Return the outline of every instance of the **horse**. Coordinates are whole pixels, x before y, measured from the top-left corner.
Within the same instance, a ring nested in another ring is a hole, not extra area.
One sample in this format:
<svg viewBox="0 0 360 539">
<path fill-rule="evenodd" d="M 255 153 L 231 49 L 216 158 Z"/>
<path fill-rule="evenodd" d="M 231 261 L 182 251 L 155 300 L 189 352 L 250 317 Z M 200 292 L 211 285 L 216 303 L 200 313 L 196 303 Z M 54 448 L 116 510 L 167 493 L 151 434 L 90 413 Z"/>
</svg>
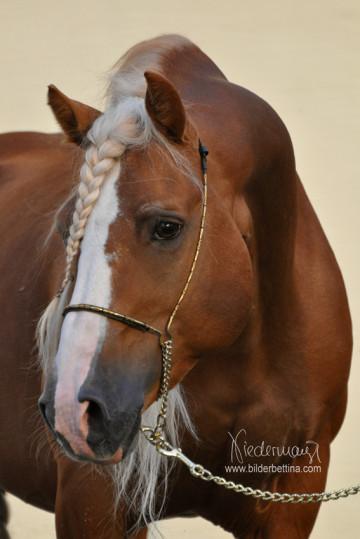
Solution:
<svg viewBox="0 0 360 539">
<path fill-rule="evenodd" d="M 1 327 L 0 488 L 42 509 L 54 512 L 58 538 L 146 538 L 149 524 L 163 518 L 200 516 L 238 537 L 309 537 L 320 504 L 280 504 L 228 490 L 211 480 L 211 474 L 257 489 L 289 493 L 320 492 L 325 488 L 331 442 L 339 430 L 345 414 L 352 343 L 351 323 L 344 283 L 334 255 L 297 174 L 292 143 L 286 127 L 273 109 L 261 98 L 229 81 L 212 60 L 187 38 L 169 34 L 136 44 L 115 65 L 106 90 L 106 105 L 103 112 L 68 97 L 51 84 L 47 98 L 63 134 L 15 133 L 0 135 L 1 221 Z M 184 461 L 199 462 L 207 473 L 190 473 Z M 171 457 L 173 448 L 181 448 L 181 461 Z M 1 526 L 6 535 L 6 509 Z"/>
</svg>

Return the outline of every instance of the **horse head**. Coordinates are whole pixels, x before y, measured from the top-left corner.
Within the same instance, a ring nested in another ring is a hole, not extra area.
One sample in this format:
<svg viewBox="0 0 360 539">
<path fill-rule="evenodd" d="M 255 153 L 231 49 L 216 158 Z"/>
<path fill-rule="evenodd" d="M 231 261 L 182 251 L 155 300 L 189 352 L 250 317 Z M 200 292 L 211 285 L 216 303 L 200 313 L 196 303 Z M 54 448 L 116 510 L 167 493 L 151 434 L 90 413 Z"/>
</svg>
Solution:
<svg viewBox="0 0 360 539">
<path fill-rule="evenodd" d="M 110 97 L 108 107 L 104 114 L 67 97 L 51 85 L 49 92 L 49 102 L 69 142 L 81 145 L 85 153 L 77 194 L 70 197 L 57 214 L 57 224 L 65 243 L 66 269 L 61 289 L 44 314 L 39 326 L 40 349 L 44 360 L 45 385 L 39 406 L 50 430 L 72 458 L 103 463 L 117 463 L 133 449 L 140 427 L 142 413 L 158 399 L 162 367 L 160 342 L 169 335 L 169 319 L 175 348 L 170 381 L 171 388 L 180 383 L 199 361 L 206 361 L 206 356 L 229 347 L 238 339 L 248 319 L 252 301 L 252 273 L 249 252 L 242 236 L 222 202 L 211 188 L 211 170 L 209 174 L 208 209 L 201 251 L 197 252 L 199 234 L 204 214 L 204 189 L 197 129 L 173 83 L 158 73 L 148 71 L 142 79 L 143 90 Z M 102 315 L 105 311 L 122 314 L 124 323 Z M 98 309 L 71 309 L 75 305 L 94 306 Z M 191 283 L 187 279 L 193 269 Z M 150 330 L 135 321 L 142 321 Z M 198 264 L 193 268 L 195 255 Z"/>
</svg>

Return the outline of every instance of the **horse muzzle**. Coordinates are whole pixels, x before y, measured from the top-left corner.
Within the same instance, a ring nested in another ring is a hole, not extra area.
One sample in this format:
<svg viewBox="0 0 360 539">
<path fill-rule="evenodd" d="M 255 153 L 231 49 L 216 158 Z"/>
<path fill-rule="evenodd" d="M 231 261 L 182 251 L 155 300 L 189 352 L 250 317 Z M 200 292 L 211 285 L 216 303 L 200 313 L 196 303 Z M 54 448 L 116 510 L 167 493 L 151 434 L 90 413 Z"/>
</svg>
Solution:
<svg viewBox="0 0 360 539">
<path fill-rule="evenodd" d="M 40 410 L 51 432 L 69 456 L 76 460 L 90 461 L 103 464 L 113 464 L 120 461 L 133 450 L 139 432 L 144 401 L 144 392 L 135 381 L 123 376 L 114 374 L 110 377 L 102 377 L 98 374 L 86 379 L 74 399 L 73 388 L 62 388 L 60 382 L 49 376 L 46 381 L 44 391 L 39 400 Z"/>
</svg>

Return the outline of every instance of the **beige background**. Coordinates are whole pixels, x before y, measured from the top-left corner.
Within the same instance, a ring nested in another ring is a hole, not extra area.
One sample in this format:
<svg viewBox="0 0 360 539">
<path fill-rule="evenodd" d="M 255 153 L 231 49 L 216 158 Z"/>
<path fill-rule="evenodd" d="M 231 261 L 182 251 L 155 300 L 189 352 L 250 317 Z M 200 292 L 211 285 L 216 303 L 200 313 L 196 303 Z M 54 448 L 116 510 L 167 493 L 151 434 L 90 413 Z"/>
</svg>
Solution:
<svg viewBox="0 0 360 539">
<path fill-rule="evenodd" d="M 355 0 L 182 0 L 178 2 L 161 0 L 101 0 L 0 0 L 0 130 L 35 130 L 54 131 L 56 126 L 45 104 L 47 84 L 54 83 L 70 96 L 96 106 L 101 106 L 102 75 L 126 49 L 142 39 L 169 32 L 182 33 L 195 41 L 219 66 L 231 80 L 254 91 L 270 102 L 284 120 L 293 138 L 299 172 L 337 256 L 347 285 L 353 317 L 355 343 L 348 412 L 344 426 L 333 446 L 328 488 L 332 489 L 360 482 L 359 446 L 360 314 L 359 176 L 360 76 L 360 1 Z M 359 497 L 323 504 L 312 538 L 359 537 Z M 55 538 L 51 516 L 11 499 L 12 515 L 10 530 L 14 539 Z M 229 535 L 201 520 L 191 521 L 179 520 L 162 524 L 161 529 L 165 537 L 194 537 L 221 538 Z"/>
</svg>

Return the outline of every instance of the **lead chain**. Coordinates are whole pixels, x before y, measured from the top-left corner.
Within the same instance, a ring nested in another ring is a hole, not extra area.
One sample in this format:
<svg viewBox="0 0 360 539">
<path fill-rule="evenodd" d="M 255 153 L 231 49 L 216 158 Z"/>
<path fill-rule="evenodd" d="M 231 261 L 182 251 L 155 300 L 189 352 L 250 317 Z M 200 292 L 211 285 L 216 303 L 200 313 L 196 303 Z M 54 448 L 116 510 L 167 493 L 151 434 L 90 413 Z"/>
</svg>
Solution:
<svg viewBox="0 0 360 539">
<path fill-rule="evenodd" d="M 142 428 L 142 431 L 150 443 L 154 445 L 159 453 L 168 457 L 178 458 L 188 467 L 190 472 L 193 476 L 208 482 L 212 482 L 229 490 L 248 496 L 266 501 L 296 504 L 303 504 L 333 501 L 360 493 L 360 484 L 355 485 L 335 491 L 316 493 L 305 493 L 301 494 L 295 493 L 291 494 L 285 493 L 271 492 L 267 490 L 255 489 L 251 487 L 246 487 L 240 483 L 236 483 L 229 481 L 222 477 L 214 475 L 200 464 L 196 464 L 184 454 L 180 448 L 175 448 L 165 440 L 161 433 L 157 439 L 154 435 L 154 441 Z M 150 428 L 146 427 L 145 430 L 152 432 Z"/>
<path fill-rule="evenodd" d="M 264 491 L 250 487 L 246 487 L 239 483 L 238 484 L 227 480 L 219 476 L 215 476 L 208 470 L 198 464 L 193 464 L 193 466 L 188 466 L 192 475 L 206 481 L 211 481 L 218 485 L 223 486 L 228 489 L 238 493 L 267 501 L 296 504 L 300 503 L 302 504 L 332 501 L 352 495 L 358 494 L 360 490 L 360 484 L 334 491 L 308 494 L 307 493 L 301 494 L 294 493 L 294 494 Z M 182 461 L 181 456 L 176 454 L 177 450 L 175 449 L 173 454 L 169 456 L 179 457 Z M 167 454 L 164 450 L 162 454 Z"/>
<path fill-rule="evenodd" d="M 156 448 L 161 454 L 162 450 L 171 448 L 170 444 L 164 439 L 163 434 L 166 427 L 166 422 L 168 399 L 168 395 L 170 380 L 170 375 L 172 364 L 172 339 L 170 339 L 162 343 L 161 342 L 162 356 L 162 367 L 161 386 L 158 394 L 162 397 L 162 401 L 159 413 L 157 417 L 157 422 L 155 428 L 147 427 L 141 427 L 141 431 L 149 442 L 156 447 Z"/>
</svg>

